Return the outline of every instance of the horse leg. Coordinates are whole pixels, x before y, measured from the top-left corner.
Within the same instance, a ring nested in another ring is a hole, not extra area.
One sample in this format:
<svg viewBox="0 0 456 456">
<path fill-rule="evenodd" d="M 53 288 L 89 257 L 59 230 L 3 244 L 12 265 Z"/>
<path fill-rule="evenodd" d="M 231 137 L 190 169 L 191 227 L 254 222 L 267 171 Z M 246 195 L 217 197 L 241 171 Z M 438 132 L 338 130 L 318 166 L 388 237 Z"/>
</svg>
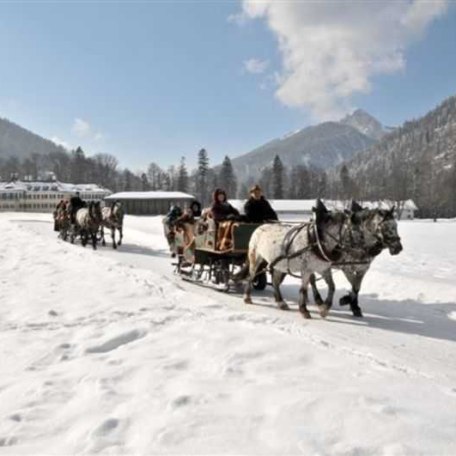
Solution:
<svg viewBox="0 0 456 456">
<path fill-rule="evenodd" d="M 335 294 L 335 284 L 334 282 L 332 273 L 331 268 L 328 268 L 327 270 L 322 273 L 322 278 L 323 277 L 328 287 L 328 293 L 324 303 L 326 305 L 328 312 L 331 307 L 332 307 L 334 294 Z"/>
<path fill-rule="evenodd" d="M 93 230 L 90 234 L 91 234 L 92 246 L 95 251 L 97 248 L 97 230 Z"/>
<path fill-rule="evenodd" d="M 120 237 L 119 236 L 119 240 L 117 244 L 119 246 L 121 246 L 123 237 L 123 228 L 122 226 L 118 228 Z"/>
<path fill-rule="evenodd" d="M 113 228 L 115 227 L 111 228 L 111 231 L 112 245 L 115 250 L 117 247 L 115 237 L 115 228 Z"/>
<path fill-rule="evenodd" d="M 276 270 L 272 270 L 272 281 L 274 297 L 279 309 L 284 310 L 289 310 L 289 308 L 287 304 L 283 299 L 280 289 L 280 286 L 284 279 L 286 275 L 285 273 Z"/>
<path fill-rule="evenodd" d="M 245 286 L 244 293 L 244 301 L 247 305 L 252 303 L 251 294 L 253 286 L 253 281 L 256 276 L 261 269 L 265 267 L 267 263 L 259 256 L 258 257 L 249 259 L 249 276 Z"/>
<path fill-rule="evenodd" d="M 87 243 L 88 238 L 88 234 L 85 229 L 83 231 L 82 229 L 80 235 L 81 239 L 81 243 L 83 247 L 85 247 Z"/>
<path fill-rule="evenodd" d="M 311 273 L 309 281 L 311 286 L 314 298 L 316 305 L 321 305 L 323 304 L 323 300 L 319 291 L 317 287 L 316 282 L 317 281 L 315 273 Z"/>
<path fill-rule="evenodd" d="M 101 226 L 101 236 L 102 246 L 106 246 L 106 244 L 104 234 L 104 228 L 105 227 Z"/>
<path fill-rule="evenodd" d="M 347 295 L 343 296 L 340 300 L 340 305 L 345 305 L 349 304 L 353 314 L 356 317 L 364 317 L 358 303 L 358 297 L 362 282 L 363 279 L 367 270 L 362 271 L 343 271 L 346 277 L 350 283 L 352 287 L 352 291 Z"/>
<path fill-rule="evenodd" d="M 307 308 L 308 300 L 308 287 L 310 279 L 310 274 L 302 269 L 301 274 L 301 286 L 299 292 L 299 310 L 302 314 L 304 318 L 308 319 L 312 318 Z"/>
</svg>

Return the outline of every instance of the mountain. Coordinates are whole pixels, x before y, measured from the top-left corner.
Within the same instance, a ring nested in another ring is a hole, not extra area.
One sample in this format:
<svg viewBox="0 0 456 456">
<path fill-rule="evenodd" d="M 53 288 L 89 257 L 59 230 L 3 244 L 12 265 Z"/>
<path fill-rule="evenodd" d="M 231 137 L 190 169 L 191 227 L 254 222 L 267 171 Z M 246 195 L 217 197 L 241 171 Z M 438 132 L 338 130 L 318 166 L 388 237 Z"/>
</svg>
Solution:
<svg viewBox="0 0 456 456">
<path fill-rule="evenodd" d="M 0 158 L 17 157 L 19 160 L 30 156 L 35 153 L 38 154 L 46 154 L 50 152 L 61 152 L 66 150 L 63 147 L 59 146 L 54 143 L 15 124 L 6 119 L 0 118 Z"/>
<path fill-rule="evenodd" d="M 265 144 L 248 153 L 232 159 L 232 163 L 239 181 L 253 180 L 258 178 L 263 168 L 271 165 L 275 155 L 279 156 L 286 167 L 292 167 L 301 164 L 309 165 L 324 169 L 332 168 L 349 159 L 358 152 L 366 149 L 377 141 L 379 137 L 385 134 L 385 130 L 377 120 L 363 111 L 359 110 L 349 116 L 345 117 L 341 122 L 327 122 L 305 128 Z"/>
<path fill-rule="evenodd" d="M 356 109 L 352 114 L 348 115 L 341 120 L 340 123 L 351 126 L 357 130 L 361 133 L 367 136 L 376 140 L 379 140 L 385 136 L 390 130 L 382 125 L 378 120 L 365 111 L 361 109 Z"/>
<path fill-rule="evenodd" d="M 397 200 L 412 198 L 425 216 L 430 216 L 437 212 L 441 215 L 456 215 L 456 96 L 452 96 L 420 119 L 407 122 L 362 153 L 356 155 L 346 163 L 351 178 L 361 195 L 374 198 L 389 198 Z"/>
</svg>

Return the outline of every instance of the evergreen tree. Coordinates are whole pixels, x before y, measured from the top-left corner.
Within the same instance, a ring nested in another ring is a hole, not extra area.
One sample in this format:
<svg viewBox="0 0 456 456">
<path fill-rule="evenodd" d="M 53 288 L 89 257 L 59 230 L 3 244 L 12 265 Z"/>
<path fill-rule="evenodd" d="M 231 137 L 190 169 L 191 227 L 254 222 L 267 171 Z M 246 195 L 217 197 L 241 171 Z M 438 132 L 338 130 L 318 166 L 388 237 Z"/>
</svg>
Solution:
<svg viewBox="0 0 456 456">
<path fill-rule="evenodd" d="M 86 176 L 86 158 L 84 152 L 80 146 L 72 153 L 72 166 L 71 181 L 76 184 L 87 183 Z"/>
<path fill-rule="evenodd" d="M 198 153 L 198 167 L 196 175 L 195 190 L 196 197 L 200 201 L 203 206 L 209 201 L 210 196 L 208 192 L 208 184 L 209 164 L 209 160 L 207 152 L 203 147 Z"/>
<path fill-rule="evenodd" d="M 189 182 L 189 178 L 188 173 L 185 162 L 185 157 L 182 157 L 178 171 L 177 184 L 177 190 L 183 192 L 188 192 Z"/>
<path fill-rule="evenodd" d="M 228 198 L 234 198 L 236 195 L 237 183 L 235 175 L 230 158 L 226 155 L 223 161 L 219 175 L 219 183 L 220 187 L 226 191 Z"/>
<path fill-rule="evenodd" d="M 345 199 L 346 200 L 350 199 L 354 197 L 353 193 L 353 185 L 352 181 L 350 177 L 349 171 L 345 163 L 341 168 L 340 171 L 340 195 L 341 199 Z"/>
<path fill-rule="evenodd" d="M 272 195 L 274 199 L 283 199 L 284 194 L 283 183 L 284 167 L 280 158 L 277 154 L 274 158 L 272 170 Z"/>
</svg>

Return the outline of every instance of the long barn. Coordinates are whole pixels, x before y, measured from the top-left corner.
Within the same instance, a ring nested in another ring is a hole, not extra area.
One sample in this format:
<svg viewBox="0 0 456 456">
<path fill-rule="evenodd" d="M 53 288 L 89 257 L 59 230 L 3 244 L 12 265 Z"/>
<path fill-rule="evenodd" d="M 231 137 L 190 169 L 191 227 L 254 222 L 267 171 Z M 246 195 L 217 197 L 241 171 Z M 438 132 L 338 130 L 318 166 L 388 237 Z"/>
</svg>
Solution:
<svg viewBox="0 0 456 456">
<path fill-rule="evenodd" d="M 195 197 L 187 193 L 172 191 L 146 191 L 144 192 L 123 192 L 112 194 L 104 199 L 108 203 L 118 200 L 122 203 L 127 213 L 131 215 L 153 215 L 166 214 L 173 203 L 183 208 L 189 206 L 195 199 Z"/>
</svg>

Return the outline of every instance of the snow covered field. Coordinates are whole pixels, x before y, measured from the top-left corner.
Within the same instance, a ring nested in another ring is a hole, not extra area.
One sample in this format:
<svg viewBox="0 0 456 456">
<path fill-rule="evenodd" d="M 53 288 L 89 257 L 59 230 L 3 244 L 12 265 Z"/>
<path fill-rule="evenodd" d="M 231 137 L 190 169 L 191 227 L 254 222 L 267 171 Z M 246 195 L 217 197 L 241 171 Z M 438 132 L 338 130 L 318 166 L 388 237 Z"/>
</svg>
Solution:
<svg viewBox="0 0 456 456">
<path fill-rule="evenodd" d="M 420 221 L 399 224 L 405 250 L 396 258 L 383 253 L 368 274 L 359 300 L 366 318 L 355 320 L 347 309 L 336 306 L 324 321 L 312 306 L 313 320 L 303 320 L 297 311 L 297 282 L 292 279 L 284 283 L 284 294 L 293 309 L 287 313 L 274 309 L 271 290 L 254 294 L 255 305 L 246 306 L 239 295 L 227 295 L 186 283 L 173 275 L 159 218 L 126 217 L 125 244 L 116 252 L 109 246 L 97 251 L 57 240 L 48 214 L 0 213 L 0 267 L 0 454 L 263 454 L 348 455 L 456 455 L 456 223 Z M 338 300 L 348 283 L 337 273 Z"/>
</svg>

